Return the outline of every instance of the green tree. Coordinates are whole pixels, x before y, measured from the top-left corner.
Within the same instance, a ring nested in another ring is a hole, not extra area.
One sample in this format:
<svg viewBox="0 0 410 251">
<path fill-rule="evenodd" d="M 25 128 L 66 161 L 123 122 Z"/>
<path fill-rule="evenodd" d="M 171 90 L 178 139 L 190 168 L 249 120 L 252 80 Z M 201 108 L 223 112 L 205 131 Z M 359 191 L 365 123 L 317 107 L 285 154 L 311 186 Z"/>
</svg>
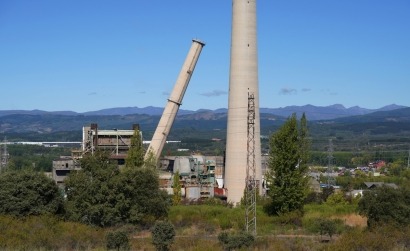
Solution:
<svg viewBox="0 0 410 251">
<path fill-rule="evenodd" d="M 121 174 L 118 185 L 118 191 L 120 191 L 120 195 L 125 197 L 123 204 L 117 204 L 117 207 L 124 211 L 125 221 L 132 223 L 151 224 L 156 220 L 165 218 L 168 214 L 169 209 L 172 203 L 171 199 L 167 192 L 159 188 L 159 177 L 156 169 L 148 168 L 126 168 Z"/>
<path fill-rule="evenodd" d="M 275 215 L 303 209 L 303 203 L 308 191 L 308 179 L 306 175 L 307 170 L 308 146 L 306 119 L 303 115 L 303 121 L 299 129 L 295 113 L 293 114 L 276 133 L 273 134 L 270 139 L 270 148 L 269 171 L 267 174 L 267 179 L 269 186 L 268 195 L 271 199 L 270 203 L 266 204 L 265 209 L 268 214 Z"/>
<path fill-rule="evenodd" d="M 358 207 L 359 213 L 367 217 L 368 219 L 368 226 L 371 228 L 381 224 L 391 224 L 399 226 L 406 226 L 410 225 L 410 190 L 407 188 L 394 189 L 386 186 L 363 192 L 363 196 L 359 202 Z"/>
<path fill-rule="evenodd" d="M 153 169 L 157 168 L 158 164 L 155 154 L 150 150 L 149 150 L 146 159 L 145 157 L 144 167 L 148 168 L 152 168 Z"/>
<path fill-rule="evenodd" d="M 135 129 L 133 135 L 131 139 L 131 144 L 125 161 L 126 167 L 142 167 L 144 164 L 144 149 L 141 134 L 139 130 Z"/>
<path fill-rule="evenodd" d="M 42 173 L 30 171 L 11 171 L 0 174 L 0 214 L 7 214 L 17 216 L 42 215 L 45 214 L 59 214 L 63 212 L 63 197 L 53 180 L 47 177 Z"/>
<path fill-rule="evenodd" d="M 143 224 L 164 217 L 168 214 L 170 204 L 167 193 L 159 189 L 159 183 L 158 176 L 155 170 L 146 168 L 125 168 L 120 172 L 117 166 L 109 161 L 108 154 L 98 152 L 93 155 L 85 156 L 81 163 L 82 169 L 69 175 L 66 181 L 66 191 L 67 197 L 66 204 L 67 218 L 71 220 L 82 222 L 88 224 L 100 226 L 110 226 L 123 223 L 138 223 Z"/>
<path fill-rule="evenodd" d="M 171 244 L 173 243 L 175 235 L 175 231 L 174 227 L 170 222 L 164 221 L 158 221 L 154 226 L 152 230 L 152 242 L 158 251 L 165 251 L 169 250 Z"/>
<path fill-rule="evenodd" d="M 310 158 L 310 146 L 311 144 L 309 138 L 309 134 L 307 120 L 307 119 L 304 112 L 303 114 L 300 121 L 299 138 L 299 145 L 300 145 L 299 149 L 300 159 L 298 165 L 299 163 L 299 169 L 304 172 L 308 171 L 308 162 Z"/>
<path fill-rule="evenodd" d="M 178 170 L 173 176 L 173 205 L 179 205 L 181 201 L 181 187 L 179 174 Z"/>
</svg>

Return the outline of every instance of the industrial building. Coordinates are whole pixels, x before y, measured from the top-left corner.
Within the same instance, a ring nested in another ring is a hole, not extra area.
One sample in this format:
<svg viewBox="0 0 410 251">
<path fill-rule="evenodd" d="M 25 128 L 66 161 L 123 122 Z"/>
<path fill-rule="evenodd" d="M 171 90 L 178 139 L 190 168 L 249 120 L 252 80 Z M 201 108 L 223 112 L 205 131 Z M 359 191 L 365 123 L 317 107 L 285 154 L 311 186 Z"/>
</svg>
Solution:
<svg viewBox="0 0 410 251">
<path fill-rule="evenodd" d="M 182 196 L 188 200 L 193 200 L 204 199 L 212 197 L 217 197 L 226 200 L 226 191 L 223 187 L 223 182 L 224 160 L 223 156 L 214 156 L 193 155 L 189 156 L 165 156 L 160 159 L 160 187 L 167 190 L 169 194 L 173 194 L 173 181 L 175 175 L 179 175 Z"/>
<path fill-rule="evenodd" d="M 63 186 L 64 180 L 71 171 L 81 169 L 79 161 L 84 154 L 92 154 L 98 150 L 109 151 L 111 159 L 115 160 L 120 167 L 125 164 L 125 159 L 131 143 L 131 139 L 134 134 L 134 130 L 139 129 L 137 124 L 133 125 L 133 130 L 122 130 L 114 128 L 109 130 L 105 129 L 102 130 L 98 128 L 98 124 L 93 123 L 89 126 L 83 127 L 81 149 L 73 150 L 71 156 L 62 156 L 58 159 L 53 161 L 53 165 L 52 176 L 54 180 L 59 186 Z"/>
<path fill-rule="evenodd" d="M 92 124 L 88 127 L 83 127 L 82 148 L 82 154 L 93 153 L 97 150 L 101 150 L 110 152 L 110 158 L 118 160 L 118 165 L 120 166 L 125 164 L 125 160 L 128 151 L 131 144 L 131 139 L 134 133 L 134 130 L 139 130 L 139 125 L 134 124 L 132 130 L 120 130 L 115 128 L 108 130 L 100 130 L 97 124 Z"/>
</svg>

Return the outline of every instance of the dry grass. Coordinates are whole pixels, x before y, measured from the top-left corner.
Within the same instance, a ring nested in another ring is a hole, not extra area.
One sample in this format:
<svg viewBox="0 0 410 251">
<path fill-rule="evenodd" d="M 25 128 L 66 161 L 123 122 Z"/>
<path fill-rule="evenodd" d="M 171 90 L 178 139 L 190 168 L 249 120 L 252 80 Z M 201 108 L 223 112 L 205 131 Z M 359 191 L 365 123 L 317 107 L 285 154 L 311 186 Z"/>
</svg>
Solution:
<svg viewBox="0 0 410 251">
<path fill-rule="evenodd" d="M 345 215 L 334 217 L 331 218 L 340 219 L 344 222 L 344 224 L 348 226 L 353 227 L 365 228 L 367 225 L 367 218 L 359 215 L 357 214 L 347 214 L 349 215 Z"/>
</svg>

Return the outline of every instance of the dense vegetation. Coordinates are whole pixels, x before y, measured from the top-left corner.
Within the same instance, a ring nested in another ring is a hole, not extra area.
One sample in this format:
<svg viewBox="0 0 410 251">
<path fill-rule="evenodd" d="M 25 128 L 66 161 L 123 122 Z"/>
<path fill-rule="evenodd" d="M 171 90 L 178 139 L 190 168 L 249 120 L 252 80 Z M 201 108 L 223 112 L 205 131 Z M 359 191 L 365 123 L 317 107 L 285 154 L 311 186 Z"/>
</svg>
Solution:
<svg viewBox="0 0 410 251">
<path fill-rule="evenodd" d="M 28 171 L 8 171 L 0 175 L 0 214 L 6 214 L 21 217 L 26 216 L 50 214 L 51 215 L 63 214 L 63 198 L 53 180 L 40 173 Z"/>
<path fill-rule="evenodd" d="M 30 169 L 36 171 L 51 172 L 52 168 L 52 161 L 59 158 L 59 156 L 67 156 L 71 155 L 70 148 L 54 147 L 46 147 L 38 145 L 8 145 L 7 150 L 10 156 L 9 161 L 7 168 L 9 170 L 19 170 Z"/>
<path fill-rule="evenodd" d="M 398 189 L 393 188 L 386 186 L 364 192 L 363 198 L 359 202 L 359 212 L 368 218 L 368 227 L 373 228 L 378 225 L 386 225 L 386 224 L 398 227 L 405 227 L 410 225 L 410 189 L 404 186 Z"/>
<path fill-rule="evenodd" d="M 365 227 L 366 220 L 355 214 L 356 205 L 352 204 L 331 206 L 323 203 L 321 204 L 306 204 L 304 216 L 297 215 L 269 216 L 264 213 L 261 206 L 258 206 L 257 214 L 258 220 L 258 235 L 249 250 L 393 250 L 407 250 L 410 246 L 410 227 L 378 226 L 370 230 Z M 17 250 L 15 249 L 42 250 L 103 250 L 107 247 L 108 235 L 115 232 L 120 237 L 120 233 L 126 233 L 128 237 L 128 244 L 131 250 L 155 250 L 149 230 L 138 226 L 126 225 L 116 228 L 97 228 L 83 224 L 64 221 L 48 216 L 41 216 L 25 218 L 15 218 L 8 216 L 0 216 L 0 249 Z M 244 223 L 244 208 L 231 208 L 224 205 L 217 204 L 211 202 L 200 205 L 181 205 L 171 207 L 168 218 L 169 222 L 174 226 L 176 236 L 171 246 L 171 250 L 223 250 L 223 247 L 218 239 L 218 235 L 223 232 L 229 232 L 233 235 L 240 234 Z M 334 233 L 331 240 L 325 226 L 321 229 L 320 218 L 334 221 Z"/>
<path fill-rule="evenodd" d="M 150 168 L 143 168 L 127 167 L 120 171 L 117 166 L 111 163 L 107 154 L 98 152 L 91 156 L 85 156 L 82 160 L 82 170 L 76 172 L 69 176 L 65 183 L 66 201 L 66 217 L 70 220 L 103 227 L 129 223 L 136 224 L 150 224 L 156 220 L 166 216 L 171 203 L 166 192 L 159 189 L 159 184 L 157 172 Z"/>
</svg>

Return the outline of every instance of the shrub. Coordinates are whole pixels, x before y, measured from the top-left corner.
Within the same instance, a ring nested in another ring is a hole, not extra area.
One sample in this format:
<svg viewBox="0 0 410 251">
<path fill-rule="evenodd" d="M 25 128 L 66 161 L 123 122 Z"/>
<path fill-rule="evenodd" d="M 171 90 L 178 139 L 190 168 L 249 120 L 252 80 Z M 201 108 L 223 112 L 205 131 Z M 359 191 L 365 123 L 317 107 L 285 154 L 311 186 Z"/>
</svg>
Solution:
<svg viewBox="0 0 410 251">
<path fill-rule="evenodd" d="M 338 222 L 337 220 L 327 219 L 318 219 L 317 224 L 317 229 L 321 236 L 321 237 L 324 235 L 328 235 L 331 240 L 332 236 L 338 232 L 337 226 Z"/>
<path fill-rule="evenodd" d="M 329 195 L 325 203 L 328 205 L 334 206 L 335 205 L 347 205 L 348 203 L 345 198 L 343 194 L 341 192 L 337 192 L 330 195 Z"/>
<path fill-rule="evenodd" d="M 109 232 L 106 237 L 106 245 L 107 249 L 126 250 L 130 250 L 129 239 L 127 235 L 124 231 L 116 231 L 114 232 Z"/>
<path fill-rule="evenodd" d="M 152 230 L 152 242 L 158 251 L 164 251 L 169 250 L 170 245 L 173 243 L 175 235 L 175 231 L 174 227 L 170 222 L 160 221 L 154 225 L 154 226 Z"/>
<path fill-rule="evenodd" d="M 230 234 L 226 232 L 221 232 L 218 236 L 218 240 L 221 244 L 223 246 L 224 250 L 228 250 L 239 249 L 243 247 L 249 247 L 254 243 L 255 239 L 253 235 L 249 233 L 245 232 L 241 232 L 236 234 Z"/>
</svg>

